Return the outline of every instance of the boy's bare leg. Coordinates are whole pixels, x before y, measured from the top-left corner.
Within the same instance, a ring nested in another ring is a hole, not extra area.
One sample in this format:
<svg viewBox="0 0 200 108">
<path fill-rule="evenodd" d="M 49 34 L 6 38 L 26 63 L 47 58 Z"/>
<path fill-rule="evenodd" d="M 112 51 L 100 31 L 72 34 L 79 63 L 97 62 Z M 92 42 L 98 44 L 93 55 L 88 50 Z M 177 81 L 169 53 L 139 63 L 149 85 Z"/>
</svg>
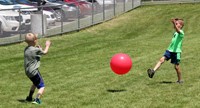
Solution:
<svg viewBox="0 0 200 108">
<path fill-rule="evenodd" d="M 159 69 L 161 65 L 165 62 L 165 57 L 164 56 L 160 58 L 160 59 L 155 66 L 153 70 L 155 71 Z"/>
<path fill-rule="evenodd" d="M 38 91 L 36 98 L 40 99 L 43 93 L 44 93 L 44 88 L 46 87 L 41 87 Z"/>
<path fill-rule="evenodd" d="M 154 69 L 148 69 L 147 72 L 149 77 L 152 78 L 153 78 L 154 75 L 156 70 L 160 68 L 160 66 L 164 63 L 166 58 L 164 56 L 160 58 L 160 59 L 155 66 Z"/>
<path fill-rule="evenodd" d="M 32 101 L 32 97 L 36 88 L 37 87 L 33 84 L 30 89 L 29 93 L 29 97 L 28 95 L 26 99 L 28 101 Z"/>
<path fill-rule="evenodd" d="M 32 97 L 34 92 L 36 88 L 37 87 L 33 84 L 30 89 L 29 97 Z"/>
<path fill-rule="evenodd" d="M 35 104 L 41 104 L 41 100 L 40 99 L 43 93 L 44 93 L 44 88 L 46 87 L 43 87 L 39 88 L 38 92 L 34 101 L 34 102 L 31 103 Z"/>
<path fill-rule="evenodd" d="M 181 82 L 182 80 L 181 72 L 180 67 L 179 65 L 175 65 L 174 67 L 177 73 L 178 81 L 176 82 Z"/>
</svg>

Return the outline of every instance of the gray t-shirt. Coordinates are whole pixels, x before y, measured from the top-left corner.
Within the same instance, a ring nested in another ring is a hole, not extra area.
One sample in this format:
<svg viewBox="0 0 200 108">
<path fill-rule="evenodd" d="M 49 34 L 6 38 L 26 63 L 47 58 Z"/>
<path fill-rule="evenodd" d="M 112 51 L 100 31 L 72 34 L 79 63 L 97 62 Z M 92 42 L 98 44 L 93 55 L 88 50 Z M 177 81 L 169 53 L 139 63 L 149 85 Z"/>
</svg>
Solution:
<svg viewBox="0 0 200 108">
<path fill-rule="evenodd" d="M 44 54 L 41 48 L 36 47 L 32 46 L 27 46 L 24 51 L 24 66 L 26 75 L 30 78 L 34 76 L 38 73 L 38 72 L 37 68 L 38 69 L 40 65 L 40 59 L 41 55 L 42 55 Z"/>
</svg>

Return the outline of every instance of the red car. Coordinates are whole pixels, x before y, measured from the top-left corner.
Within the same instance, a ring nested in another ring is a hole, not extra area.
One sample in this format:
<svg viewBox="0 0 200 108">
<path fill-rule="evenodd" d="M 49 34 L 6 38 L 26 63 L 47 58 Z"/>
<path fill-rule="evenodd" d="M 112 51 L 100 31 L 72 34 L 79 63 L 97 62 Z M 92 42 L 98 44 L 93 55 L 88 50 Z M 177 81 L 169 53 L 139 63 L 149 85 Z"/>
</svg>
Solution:
<svg viewBox="0 0 200 108">
<path fill-rule="evenodd" d="M 91 15 L 92 13 L 92 3 L 86 1 L 76 0 L 64 0 L 64 2 L 67 2 L 69 4 L 74 4 L 76 7 L 77 8 L 79 9 L 79 13 L 80 17 L 82 17 L 86 15 Z"/>
</svg>

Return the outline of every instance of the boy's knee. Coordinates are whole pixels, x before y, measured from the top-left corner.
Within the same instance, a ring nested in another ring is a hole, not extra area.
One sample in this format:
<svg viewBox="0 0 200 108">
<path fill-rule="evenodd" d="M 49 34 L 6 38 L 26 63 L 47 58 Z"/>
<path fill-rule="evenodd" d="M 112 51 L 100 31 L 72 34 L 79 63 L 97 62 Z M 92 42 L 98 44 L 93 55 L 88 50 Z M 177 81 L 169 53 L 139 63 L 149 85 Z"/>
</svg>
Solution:
<svg viewBox="0 0 200 108">
<path fill-rule="evenodd" d="M 161 57 L 159 61 L 162 65 L 163 62 L 164 64 L 165 58 L 163 57 L 162 58 Z"/>
<path fill-rule="evenodd" d="M 176 65 L 174 66 L 175 70 L 179 70 L 179 68 L 180 70 L 179 65 Z"/>
</svg>

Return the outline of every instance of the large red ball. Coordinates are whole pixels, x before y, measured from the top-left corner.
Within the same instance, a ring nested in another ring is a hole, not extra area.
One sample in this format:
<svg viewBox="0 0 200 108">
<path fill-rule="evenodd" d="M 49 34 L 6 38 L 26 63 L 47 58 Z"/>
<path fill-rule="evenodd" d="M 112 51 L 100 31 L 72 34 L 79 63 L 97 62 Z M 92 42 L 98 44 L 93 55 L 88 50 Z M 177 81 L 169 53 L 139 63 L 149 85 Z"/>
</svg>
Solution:
<svg viewBox="0 0 200 108">
<path fill-rule="evenodd" d="M 132 66 L 132 61 L 130 57 L 129 56 L 129 55 L 122 53 L 118 53 L 120 54 L 116 54 L 111 58 L 110 65 L 110 66 L 113 72 L 115 72 L 117 74 L 121 75 L 125 74 L 129 72 Z"/>
</svg>

